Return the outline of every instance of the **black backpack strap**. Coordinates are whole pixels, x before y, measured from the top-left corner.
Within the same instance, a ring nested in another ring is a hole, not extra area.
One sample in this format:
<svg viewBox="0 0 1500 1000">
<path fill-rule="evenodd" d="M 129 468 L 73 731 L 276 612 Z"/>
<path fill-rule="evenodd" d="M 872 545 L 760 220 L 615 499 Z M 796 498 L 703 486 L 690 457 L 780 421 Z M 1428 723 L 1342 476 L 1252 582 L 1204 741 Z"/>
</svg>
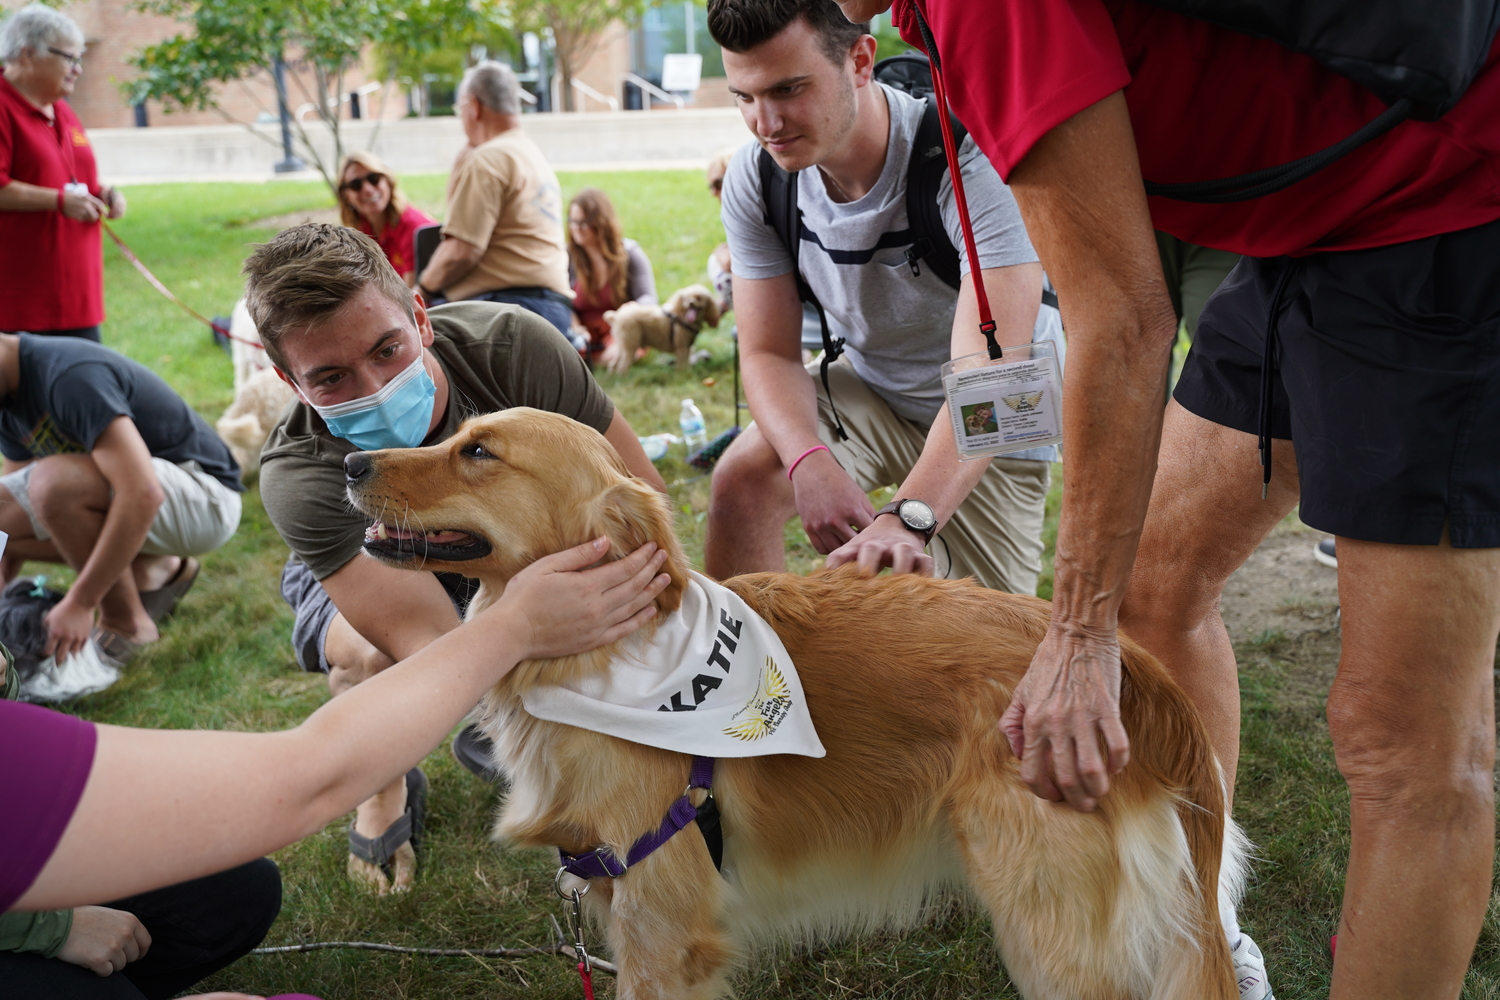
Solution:
<svg viewBox="0 0 1500 1000">
<path fill-rule="evenodd" d="M 927 95 L 921 122 L 913 141 L 908 170 L 906 197 L 908 223 L 913 235 L 913 244 L 906 252 L 906 258 L 914 274 L 920 274 L 920 262 L 924 262 L 932 272 L 952 288 L 959 288 L 961 279 L 959 252 L 952 242 L 943 222 L 939 201 L 942 182 L 948 168 L 941 135 L 940 110 L 933 95 Z M 967 132 L 954 117 L 951 121 L 955 143 L 961 145 Z"/>
<path fill-rule="evenodd" d="M 766 222 L 775 232 L 792 257 L 793 269 L 800 301 L 810 303 L 819 317 L 823 346 L 820 368 L 821 378 L 833 417 L 834 428 L 840 440 L 849 440 L 832 398 L 828 368 L 842 354 L 845 338 L 832 338 L 824 309 L 800 271 L 800 255 L 802 216 L 797 204 L 797 176 L 781 169 L 763 147 L 758 154 L 758 167 Z"/>
</svg>

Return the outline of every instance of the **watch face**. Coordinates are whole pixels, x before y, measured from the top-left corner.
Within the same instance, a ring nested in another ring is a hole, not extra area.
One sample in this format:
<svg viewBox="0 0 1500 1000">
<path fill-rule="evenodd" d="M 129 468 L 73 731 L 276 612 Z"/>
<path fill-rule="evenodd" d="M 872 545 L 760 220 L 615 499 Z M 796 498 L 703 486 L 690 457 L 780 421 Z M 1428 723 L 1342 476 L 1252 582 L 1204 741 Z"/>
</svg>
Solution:
<svg viewBox="0 0 1500 1000">
<path fill-rule="evenodd" d="M 898 509 L 897 514 L 904 524 L 916 531 L 927 531 L 935 527 L 936 519 L 934 513 L 927 504 L 919 500 L 905 500 Z"/>
</svg>

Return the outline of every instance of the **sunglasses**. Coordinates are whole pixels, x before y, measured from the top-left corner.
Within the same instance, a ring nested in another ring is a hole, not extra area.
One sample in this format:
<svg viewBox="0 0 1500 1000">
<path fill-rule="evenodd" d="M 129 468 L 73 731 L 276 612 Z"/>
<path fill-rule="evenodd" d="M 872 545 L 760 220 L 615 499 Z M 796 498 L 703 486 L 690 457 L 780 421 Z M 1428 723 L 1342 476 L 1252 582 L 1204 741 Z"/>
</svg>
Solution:
<svg viewBox="0 0 1500 1000">
<path fill-rule="evenodd" d="M 349 190 L 359 194 L 365 184 L 369 183 L 372 188 L 376 188 L 386 179 L 383 173 L 373 172 L 361 177 L 355 177 L 341 184 L 341 190 Z"/>
<path fill-rule="evenodd" d="M 50 46 L 46 48 L 48 52 L 63 59 L 73 68 L 81 68 L 83 57 L 81 54 L 76 55 Z"/>
</svg>

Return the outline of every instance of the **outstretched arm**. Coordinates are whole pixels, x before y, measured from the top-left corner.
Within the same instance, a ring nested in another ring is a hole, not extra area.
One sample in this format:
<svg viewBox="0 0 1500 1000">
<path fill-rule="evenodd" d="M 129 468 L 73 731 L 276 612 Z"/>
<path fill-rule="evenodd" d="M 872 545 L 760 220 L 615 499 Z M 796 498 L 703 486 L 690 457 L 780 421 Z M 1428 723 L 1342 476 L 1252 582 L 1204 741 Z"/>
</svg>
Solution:
<svg viewBox="0 0 1500 1000">
<path fill-rule="evenodd" d="M 1064 397 L 1064 437 L 1068 468 L 1056 553 L 1056 578 L 1051 626 L 1001 723 L 1022 759 L 1022 777 L 1039 796 L 1090 811 L 1128 759 L 1128 743 L 1119 715 L 1120 668 L 1116 617 L 1131 571 L 1151 491 L 1162 424 L 1162 393 L 1176 324 L 1157 254 L 1124 96 L 1117 92 L 1059 124 L 1044 136 L 1014 170 L 1009 180 L 1032 240 L 1060 299 L 1070 347 Z"/>
<path fill-rule="evenodd" d="M 297 729 L 268 735 L 209 731 L 159 731 L 101 726 L 92 770 L 79 804 L 54 854 L 16 908 L 49 910 L 116 898 L 233 867 L 311 834 L 393 780 L 432 750 L 488 689 L 522 659 L 565 655 L 611 642 L 633 631 L 655 614 L 651 604 L 668 579 L 657 572 L 664 556 L 650 545 L 617 562 L 585 570 L 607 548 L 602 539 L 538 561 L 512 580 L 498 603 L 396 665 L 325 704 Z"/>
<path fill-rule="evenodd" d="M 959 461 L 946 402 L 931 424 L 920 458 L 897 490 L 897 499 L 917 498 L 929 504 L 937 518 L 937 530 L 941 530 L 976 485 L 989 466 L 989 460 Z M 854 561 L 871 574 L 888 565 L 895 572 L 933 573 L 933 559 L 923 551 L 922 539 L 904 526 L 896 516 L 878 517 L 855 537 L 828 556 L 827 565 L 831 567 Z M 1042 268 L 1033 263 L 985 269 L 981 272 L 997 325 L 997 337 L 1002 347 L 1031 342 L 1041 295 Z M 979 328 L 979 315 L 971 274 L 961 284 L 951 335 L 951 357 L 956 358 L 986 350 L 986 342 Z"/>
</svg>

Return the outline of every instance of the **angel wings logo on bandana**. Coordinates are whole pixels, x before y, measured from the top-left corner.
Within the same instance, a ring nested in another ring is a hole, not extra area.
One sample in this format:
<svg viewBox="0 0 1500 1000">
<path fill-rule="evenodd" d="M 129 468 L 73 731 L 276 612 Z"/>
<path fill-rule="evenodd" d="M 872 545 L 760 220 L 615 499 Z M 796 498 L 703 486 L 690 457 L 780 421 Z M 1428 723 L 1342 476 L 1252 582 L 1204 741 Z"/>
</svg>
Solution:
<svg viewBox="0 0 1500 1000">
<path fill-rule="evenodd" d="M 523 706 L 534 716 L 677 752 L 716 757 L 741 757 L 788 753 L 821 758 L 826 753 L 815 731 L 795 667 L 779 637 L 737 594 L 698 573 L 690 573 L 681 608 L 661 622 L 648 640 L 639 633 L 626 640 L 606 673 L 565 686 L 538 686 L 523 693 Z"/>
</svg>

